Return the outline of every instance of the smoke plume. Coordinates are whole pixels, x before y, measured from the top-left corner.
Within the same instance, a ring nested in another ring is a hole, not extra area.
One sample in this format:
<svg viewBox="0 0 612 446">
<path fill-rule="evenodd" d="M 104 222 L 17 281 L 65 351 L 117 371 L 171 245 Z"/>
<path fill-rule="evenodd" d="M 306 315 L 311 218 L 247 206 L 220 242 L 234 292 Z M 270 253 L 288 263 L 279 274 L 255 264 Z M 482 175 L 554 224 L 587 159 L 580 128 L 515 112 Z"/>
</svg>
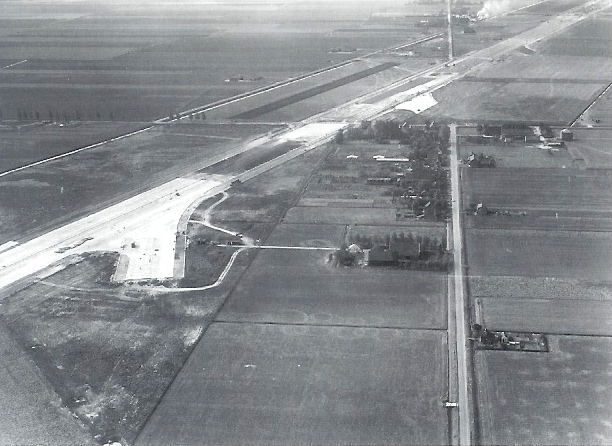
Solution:
<svg viewBox="0 0 612 446">
<path fill-rule="evenodd" d="M 486 0 L 484 4 L 482 9 L 477 13 L 478 19 L 484 19 L 500 15 L 510 10 L 510 0 Z"/>
</svg>

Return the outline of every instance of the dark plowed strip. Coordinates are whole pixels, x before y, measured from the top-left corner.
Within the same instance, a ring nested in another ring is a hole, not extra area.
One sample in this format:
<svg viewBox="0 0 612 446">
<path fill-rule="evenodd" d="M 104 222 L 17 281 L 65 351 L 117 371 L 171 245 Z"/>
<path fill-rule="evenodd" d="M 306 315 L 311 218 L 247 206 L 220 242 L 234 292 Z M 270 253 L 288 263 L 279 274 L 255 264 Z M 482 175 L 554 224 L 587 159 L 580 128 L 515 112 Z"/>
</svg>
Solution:
<svg viewBox="0 0 612 446">
<path fill-rule="evenodd" d="M 302 92 L 294 94 L 289 96 L 234 116 L 230 119 L 252 119 L 305 99 L 318 95 L 366 77 L 388 69 L 396 65 L 393 63 L 385 63 L 375 67 L 362 71 L 328 83 L 308 89 Z"/>
</svg>

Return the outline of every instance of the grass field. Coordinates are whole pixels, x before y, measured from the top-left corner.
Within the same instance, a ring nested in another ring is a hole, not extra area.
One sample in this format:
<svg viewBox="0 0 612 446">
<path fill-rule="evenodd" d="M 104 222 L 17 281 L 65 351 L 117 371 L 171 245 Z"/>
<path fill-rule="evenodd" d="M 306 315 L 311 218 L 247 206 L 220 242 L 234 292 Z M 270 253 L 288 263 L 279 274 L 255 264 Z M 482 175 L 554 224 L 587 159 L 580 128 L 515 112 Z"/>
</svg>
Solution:
<svg viewBox="0 0 612 446">
<path fill-rule="evenodd" d="M 114 270 L 116 255 L 97 253 L 49 277 L 45 281 L 31 285 L 3 300 L 3 319 L 22 349 L 30 355 L 65 405 L 86 425 L 101 443 L 110 438 L 124 438 L 130 443 L 176 373 L 220 304 L 219 293 L 208 292 L 206 299 L 191 293 L 148 295 L 144 292 L 132 291 L 109 284 L 109 279 Z"/>
<path fill-rule="evenodd" d="M 612 306 L 608 300 L 588 301 L 584 299 L 519 299 L 494 297 L 494 298 L 481 298 L 485 324 L 488 329 L 497 330 L 573 335 L 612 336 Z"/>
<path fill-rule="evenodd" d="M 297 224 L 281 224 L 276 226 L 265 243 L 269 245 L 290 246 L 331 247 L 339 247 L 344 240 L 346 227 L 342 225 L 319 225 Z"/>
<path fill-rule="evenodd" d="M 446 275 L 442 273 L 383 269 L 379 268 L 335 268 L 327 262 L 328 251 L 261 250 L 257 258 L 228 299 L 216 320 L 235 322 L 246 322 L 337 325 L 441 329 L 446 328 Z"/>
<path fill-rule="evenodd" d="M 481 442 L 485 444 L 594 445 L 607 445 L 612 435 L 610 400 L 612 396 L 610 389 L 612 338 L 549 336 L 550 353 L 538 354 L 496 351 L 476 351 L 475 356 L 477 370 L 478 408 L 480 420 Z"/>
<path fill-rule="evenodd" d="M 366 445 L 445 444 L 448 438 L 447 413 L 441 404 L 446 392 L 446 336 L 441 332 L 366 328 L 213 323 L 138 439 L 137 445 L 167 444 L 171 443 L 211 445 L 260 444 L 361 444 Z"/>
<path fill-rule="evenodd" d="M 323 207 L 294 207 L 289 210 L 283 220 L 288 223 L 308 223 L 327 224 L 392 225 L 401 226 L 403 222 L 396 222 L 395 209 L 355 208 Z"/>
<path fill-rule="evenodd" d="M 117 136 L 144 127 L 142 123 L 110 122 L 82 122 L 62 127 L 51 125 L 24 126 L 18 129 L 9 126 L 0 128 L 0 173 L 37 161 L 61 154 Z"/>
</svg>

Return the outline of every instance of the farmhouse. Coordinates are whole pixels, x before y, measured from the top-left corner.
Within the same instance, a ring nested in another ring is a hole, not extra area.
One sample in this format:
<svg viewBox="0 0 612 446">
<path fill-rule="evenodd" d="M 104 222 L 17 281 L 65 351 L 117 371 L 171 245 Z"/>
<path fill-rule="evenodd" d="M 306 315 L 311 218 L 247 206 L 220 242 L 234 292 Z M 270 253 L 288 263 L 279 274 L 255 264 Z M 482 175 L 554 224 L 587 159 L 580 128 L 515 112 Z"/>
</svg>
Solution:
<svg viewBox="0 0 612 446">
<path fill-rule="evenodd" d="M 505 142 L 509 142 L 513 140 L 522 140 L 526 142 L 531 141 L 537 141 L 537 136 L 534 131 L 531 127 L 525 124 L 506 124 L 502 125 L 500 138 Z"/>
<path fill-rule="evenodd" d="M 467 158 L 467 163 L 469 167 L 478 167 L 476 168 L 485 167 L 495 167 L 495 160 L 490 156 L 486 156 L 482 153 L 476 154 L 472 152 Z"/>
<path fill-rule="evenodd" d="M 385 246 L 376 246 L 368 250 L 364 250 L 364 263 L 371 266 L 392 266 L 397 264 L 397 254 L 395 253 Z"/>
<path fill-rule="evenodd" d="M 395 239 L 390 239 L 388 247 L 384 245 L 375 246 L 368 250 L 364 250 L 364 263 L 371 266 L 394 266 L 412 262 L 420 259 L 422 253 L 421 248 L 421 244 L 413 240 Z"/>
<path fill-rule="evenodd" d="M 560 133 L 560 139 L 563 141 L 573 141 L 574 135 L 572 131 L 566 128 L 567 129 L 563 129 Z"/>
</svg>

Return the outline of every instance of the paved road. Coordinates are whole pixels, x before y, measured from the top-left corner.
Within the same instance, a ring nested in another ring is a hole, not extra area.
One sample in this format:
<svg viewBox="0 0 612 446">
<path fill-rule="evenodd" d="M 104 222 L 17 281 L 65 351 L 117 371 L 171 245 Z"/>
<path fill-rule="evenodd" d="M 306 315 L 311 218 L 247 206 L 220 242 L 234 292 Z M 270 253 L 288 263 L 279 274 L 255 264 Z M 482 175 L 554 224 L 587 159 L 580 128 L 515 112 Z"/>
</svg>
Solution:
<svg viewBox="0 0 612 446">
<path fill-rule="evenodd" d="M 455 334 L 458 376 L 459 430 L 459 444 L 468 446 L 472 443 L 471 398 L 468 389 L 468 373 L 472 366 L 468 362 L 468 320 L 466 294 L 465 287 L 463 235 L 461 211 L 460 175 L 458 162 L 456 126 L 452 124 L 450 140 L 451 146 L 450 166 L 452 206 L 452 234 L 454 270 L 454 309 L 448 309 L 455 312 L 456 329 Z"/>
</svg>

